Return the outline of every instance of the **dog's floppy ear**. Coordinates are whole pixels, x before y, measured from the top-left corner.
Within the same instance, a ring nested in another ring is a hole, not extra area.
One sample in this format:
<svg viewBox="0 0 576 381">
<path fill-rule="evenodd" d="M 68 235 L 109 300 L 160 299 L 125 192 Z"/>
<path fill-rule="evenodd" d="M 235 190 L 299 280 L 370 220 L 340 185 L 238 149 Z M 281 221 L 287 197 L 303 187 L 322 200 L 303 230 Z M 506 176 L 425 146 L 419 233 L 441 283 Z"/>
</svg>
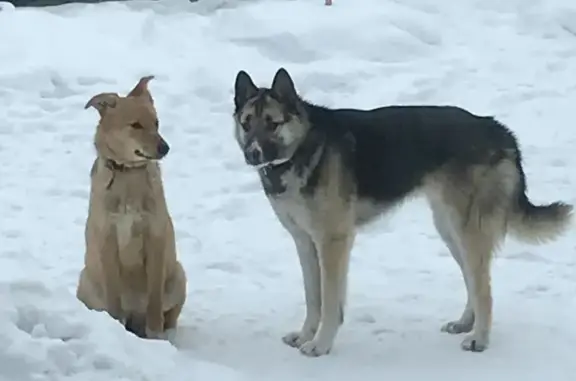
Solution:
<svg viewBox="0 0 576 381">
<path fill-rule="evenodd" d="M 141 78 L 132 90 L 129 92 L 127 96 L 136 97 L 146 97 L 149 101 L 153 103 L 153 100 L 151 95 L 148 89 L 148 83 L 155 77 L 152 75 L 148 76 L 146 76 Z"/>
<path fill-rule="evenodd" d="M 276 73 L 273 80 L 271 88 L 272 92 L 283 101 L 291 104 L 295 104 L 298 100 L 298 96 L 292 79 L 288 73 L 284 68 L 280 68 Z"/>
<path fill-rule="evenodd" d="M 234 98 L 235 104 L 237 109 L 241 108 L 248 100 L 257 94 L 258 90 L 256 86 L 253 82 L 251 78 L 245 71 L 241 70 L 237 74 L 235 82 L 235 94 Z"/>
<path fill-rule="evenodd" d="M 103 116 L 107 109 L 115 107 L 120 96 L 116 93 L 101 93 L 94 96 L 88 101 L 84 107 L 86 109 L 93 107 L 99 112 L 100 116 Z"/>
</svg>

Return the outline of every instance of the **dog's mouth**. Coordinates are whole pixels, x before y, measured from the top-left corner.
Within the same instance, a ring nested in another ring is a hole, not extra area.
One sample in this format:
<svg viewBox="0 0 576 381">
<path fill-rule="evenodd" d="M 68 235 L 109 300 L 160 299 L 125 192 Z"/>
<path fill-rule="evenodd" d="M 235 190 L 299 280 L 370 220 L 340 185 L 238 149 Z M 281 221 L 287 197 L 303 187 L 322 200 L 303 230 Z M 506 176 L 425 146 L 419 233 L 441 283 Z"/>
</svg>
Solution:
<svg viewBox="0 0 576 381">
<path fill-rule="evenodd" d="M 143 153 L 143 152 L 139 150 L 135 150 L 134 153 L 137 156 L 143 158 L 147 160 L 153 160 L 156 158 L 147 155 Z"/>
</svg>

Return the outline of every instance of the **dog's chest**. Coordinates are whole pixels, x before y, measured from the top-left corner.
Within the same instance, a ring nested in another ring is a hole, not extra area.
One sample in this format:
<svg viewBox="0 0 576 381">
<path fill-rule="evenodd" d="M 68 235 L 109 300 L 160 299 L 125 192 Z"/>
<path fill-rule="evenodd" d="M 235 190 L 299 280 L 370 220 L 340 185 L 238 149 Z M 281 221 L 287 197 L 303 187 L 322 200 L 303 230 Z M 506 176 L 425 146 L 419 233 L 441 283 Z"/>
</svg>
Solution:
<svg viewBox="0 0 576 381">
<path fill-rule="evenodd" d="M 123 249 L 131 243 L 129 242 L 142 236 L 143 231 L 143 219 L 142 214 L 138 211 L 130 211 L 126 213 L 118 213 L 115 217 L 115 221 L 118 243 L 119 248 Z"/>
<path fill-rule="evenodd" d="M 120 249 L 124 249 L 129 246 L 133 245 L 133 241 L 141 241 L 146 233 L 146 229 L 153 221 L 156 216 L 156 203 L 149 187 L 145 184 L 131 183 L 125 178 L 119 177 L 112 185 L 110 191 L 105 194 L 105 207 L 116 228 L 118 243 Z"/>
<path fill-rule="evenodd" d="M 268 197 L 271 204 L 277 216 L 284 225 L 294 225 L 301 229 L 311 233 L 314 225 L 313 220 L 314 216 L 313 211 L 313 207 L 310 203 L 310 200 L 296 193 L 285 193 L 280 195 Z"/>
<path fill-rule="evenodd" d="M 308 231 L 312 228 L 312 218 L 313 214 L 310 196 L 303 192 L 307 180 L 302 171 L 291 168 L 284 171 L 276 170 L 260 173 L 265 193 L 278 217 L 284 225 L 289 224 L 293 224 Z"/>
<path fill-rule="evenodd" d="M 114 216 L 114 223 L 116 230 L 119 258 L 122 265 L 129 268 L 144 265 L 144 239 L 146 227 L 145 219 L 139 210 L 130 210 L 128 207 L 125 213 L 116 213 Z"/>
<path fill-rule="evenodd" d="M 282 165 L 274 168 L 264 168 L 259 170 L 259 175 L 265 194 L 269 196 L 273 196 L 299 194 L 306 187 L 312 169 L 302 166 L 286 165 Z"/>
</svg>

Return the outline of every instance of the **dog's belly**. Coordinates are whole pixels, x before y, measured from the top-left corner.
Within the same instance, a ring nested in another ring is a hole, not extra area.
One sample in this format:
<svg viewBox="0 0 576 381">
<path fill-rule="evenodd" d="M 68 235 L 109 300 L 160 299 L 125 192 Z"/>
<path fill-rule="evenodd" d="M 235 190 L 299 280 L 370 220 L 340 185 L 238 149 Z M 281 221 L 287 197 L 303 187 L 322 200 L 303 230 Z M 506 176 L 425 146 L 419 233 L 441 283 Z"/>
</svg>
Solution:
<svg viewBox="0 0 576 381">
<path fill-rule="evenodd" d="M 356 201 L 355 208 L 355 222 L 356 226 L 361 227 L 368 224 L 372 222 L 385 213 L 389 207 L 384 206 L 375 202 L 375 201 L 367 199 L 360 199 Z"/>
<path fill-rule="evenodd" d="M 286 197 L 272 197 L 270 200 L 278 216 L 282 219 L 287 218 L 301 228 L 310 233 L 314 230 L 313 221 L 313 210 L 316 206 L 309 200 L 299 197 L 290 198 Z M 366 199 L 359 199 L 354 206 L 355 218 L 356 226 L 361 227 L 372 222 L 385 213 L 393 206 L 379 204 L 372 200 Z"/>
</svg>

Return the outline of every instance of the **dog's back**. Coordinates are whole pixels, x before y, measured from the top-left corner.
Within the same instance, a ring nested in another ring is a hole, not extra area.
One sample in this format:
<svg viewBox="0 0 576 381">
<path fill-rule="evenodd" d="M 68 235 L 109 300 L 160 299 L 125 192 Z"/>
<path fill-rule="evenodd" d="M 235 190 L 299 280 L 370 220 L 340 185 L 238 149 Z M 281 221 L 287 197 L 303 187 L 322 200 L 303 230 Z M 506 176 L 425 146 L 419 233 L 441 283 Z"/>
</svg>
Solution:
<svg viewBox="0 0 576 381">
<path fill-rule="evenodd" d="M 326 137 L 346 153 L 351 153 L 348 159 L 356 178 L 360 197 L 369 197 L 382 202 L 394 202 L 402 198 L 409 192 L 422 185 L 425 175 L 451 163 L 461 167 L 477 164 L 485 164 L 499 155 L 516 155 L 518 151 L 516 141 L 511 131 L 490 117 L 478 117 L 460 108 L 449 106 L 397 106 L 383 107 L 371 110 L 341 109 L 331 110 L 312 105 L 309 110 L 311 124 L 317 128 L 321 128 Z"/>
<path fill-rule="evenodd" d="M 566 218 L 569 211 L 562 203 L 552 203 L 547 210 L 534 208 L 526 196 L 526 180 L 522 164 L 522 155 L 514 134 L 505 126 L 493 118 L 478 116 L 455 106 L 388 106 L 370 110 L 342 109 L 333 110 L 308 104 L 309 117 L 313 128 L 322 129 L 328 142 L 336 146 L 343 155 L 356 183 L 358 198 L 371 200 L 378 204 L 394 204 L 413 192 L 426 186 L 426 182 L 441 175 L 463 188 L 467 185 L 472 169 L 483 171 L 486 177 L 505 162 L 513 168 L 510 178 L 497 180 L 493 185 L 495 194 L 502 181 L 511 182 L 511 207 L 519 214 L 517 221 L 524 221 L 525 225 L 536 218 L 553 220 Z M 534 238 L 534 230 L 528 226 L 520 227 L 516 224 L 518 235 L 526 239 Z M 558 229 L 550 227 L 551 234 Z"/>
</svg>

